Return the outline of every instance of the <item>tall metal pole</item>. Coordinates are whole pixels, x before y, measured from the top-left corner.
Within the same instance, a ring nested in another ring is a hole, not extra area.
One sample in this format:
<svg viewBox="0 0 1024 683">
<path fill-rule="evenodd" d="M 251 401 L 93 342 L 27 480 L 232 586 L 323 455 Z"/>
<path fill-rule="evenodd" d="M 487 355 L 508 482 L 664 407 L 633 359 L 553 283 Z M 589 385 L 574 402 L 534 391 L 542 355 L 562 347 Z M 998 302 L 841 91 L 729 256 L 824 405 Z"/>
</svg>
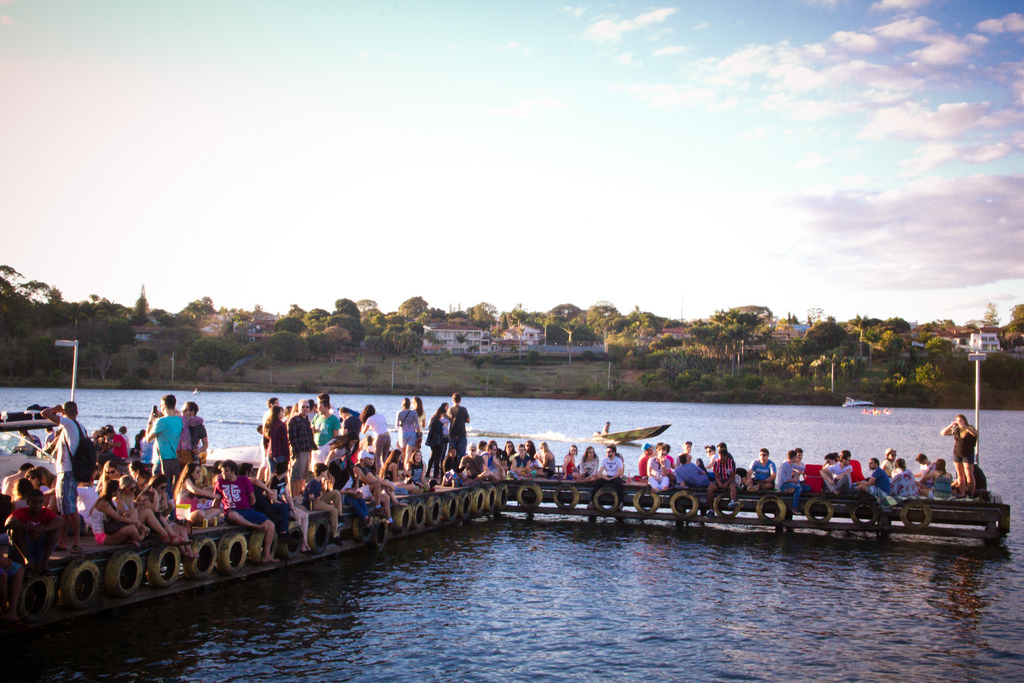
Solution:
<svg viewBox="0 0 1024 683">
<path fill-rule="evenodd" d="M 977 352 L 968 354 L 968 360 L 976 363 L 975 382 L 975 403 L 974 424 L 975 428 L 979 433 L 976 443 L 975 462 L 980 464 L 980 372 L 981 362 L 986 359 L 987 354 L 983 352 Z"/>
<path fill-rule="evenodd" d="M 55 340 L 55 346 L 60 347 L 71 347 L 74 349 L 73 354 L 73 365 L 71 391 L 71 399 L 72 403 L 75 399 L 76 385 L 77 375 L 78 355 L 79 344 L 78 340 Z"/>
</svg>

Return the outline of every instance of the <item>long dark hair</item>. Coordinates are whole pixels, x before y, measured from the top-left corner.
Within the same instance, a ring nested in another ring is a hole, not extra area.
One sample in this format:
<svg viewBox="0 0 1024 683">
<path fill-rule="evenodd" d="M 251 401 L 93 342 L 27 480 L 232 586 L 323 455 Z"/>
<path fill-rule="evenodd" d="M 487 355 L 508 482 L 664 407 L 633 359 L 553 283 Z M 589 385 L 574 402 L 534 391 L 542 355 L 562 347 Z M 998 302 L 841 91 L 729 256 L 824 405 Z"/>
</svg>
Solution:
<svg viewBox="0 0 1024 683">
<path fill-rule="evenodd" d="M 373 416 L 376 412 L 375 407 L 371 404 L 367 404 L 364 408 L 360 415 L 360 421 L 365 423 L 369 417 Z"/>
</svg>

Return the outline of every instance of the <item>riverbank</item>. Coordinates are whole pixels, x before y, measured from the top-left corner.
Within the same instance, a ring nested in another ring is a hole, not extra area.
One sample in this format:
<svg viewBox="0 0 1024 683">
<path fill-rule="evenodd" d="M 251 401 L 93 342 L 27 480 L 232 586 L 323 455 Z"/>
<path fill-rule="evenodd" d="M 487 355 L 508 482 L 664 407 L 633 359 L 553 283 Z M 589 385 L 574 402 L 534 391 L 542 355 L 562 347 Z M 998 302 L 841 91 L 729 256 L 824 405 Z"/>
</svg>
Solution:
<svg viewBox="0 0 1024 683">
<path fill-rule="evenodd" d="M 405 396 L 412 395 L 448 395 L 457 390 L 467 395 L 506 398 L 614 400 L 719 404 L 840 406 L 848 395 L 887 407 L 960 409 L 974 403 L 973 385 L 952 382 L 932 392 L 919 385 L 894 393 L 885 385 L 883 368 L 870 368 L 860 380 L 837 381 L 833 392 L 826 377 L 794 380 L 765 379 L 758 375 L 755 364 L 740 374 L 702 375 L 680 387 L 671 387 L 640 370 L 630 370 L 591 355 L 573 358 L 571 364 L 565 355 L 532 354 L 491 356 L 408 356 L 388 357 L 365 353 L 340 354 L 335 360 L 280 364 L 261 357 L 233 371 L 224 373 L 211 368 L 179 369 L 171 381 L 169 368 L 161 377 L 129 380 L 99 379 L 87 367 L 79 370 L 79 388 L 173 390 L 180 393 L 219 391 L 227 392 L 368 394 Z M 982 389 L 984 409 L 1024 410 L 1024 392 L 987 388 Z M 57 372 L 47 377 L 0 380 L 0 387 L 69 387 L 70 375 Z"/>
</svg>

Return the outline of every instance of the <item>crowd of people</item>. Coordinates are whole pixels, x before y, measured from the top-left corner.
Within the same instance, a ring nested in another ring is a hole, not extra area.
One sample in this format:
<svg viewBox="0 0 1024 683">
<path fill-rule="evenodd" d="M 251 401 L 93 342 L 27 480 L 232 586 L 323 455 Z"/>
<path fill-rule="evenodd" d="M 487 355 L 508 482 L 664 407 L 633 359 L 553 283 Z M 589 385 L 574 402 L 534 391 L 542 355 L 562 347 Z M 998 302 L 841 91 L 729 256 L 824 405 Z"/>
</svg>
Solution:
<svg viewBox="0 0 1024 683">
<path fill-rule="evenodd" d="M 307 539 L 310 512 L 328 513 L 331 542 L 340 543 L 339 518 L 347 509 L 365 525 L 373 515 L 393 524 L 392 510 L 401 496 L 430 490 L 509 480 L 560 480 L 599 489 L 608 485 L 623 498 L 625 482 L 644 483 L 657 493 L 684 487 L 706 493 L 709 501 L 719 494 L 728 495 L 730 508 L 739 505 L 738 493 L 772 491 L 791 496 L 794 511 L 812 490 L 807 478 L 820 476 L 822 493 L 840 496 L 871 495 L 884 505 L 919 496 L 941 499 L 973 496 L 986 486 L 983 472 L 973 463 L 978 431 L 960 414 L 941 433 L 955 438 L 953 473 L 947 470 L 946 461 L 918 454 L 915 474 L 891 447 L 882 458 L 871 458 L 864 476 L 848 450 L 828 454 L 812 476 L 799 447 L 788 451 L 782 463 L 776 464 L 764 447 L 746 468 L 739 467 L 725 443 L 704 446 L 705 457 L 694 457 L 690 441 L 673 457 L 669 443 L 644 444 L 635 477 L 628 479 L 625 462 L 614 445 L 607 445 L 602 459 L 593 446 L 570 446 L 559 464 L 547 442 L 468 441 L 469 414 L 458 392 L 427 416 L 421 398 L 404 398 L 393 422 L 396 439 L 393 445 L 387 419 L 370 403 L 358 411 L 345 407 L 334 408 L 327 393 L 285 407 L 272 397 L 258 428 L 263 444 L 261 463 L 221 461 L 215 470 L 205 466 L 209 440 L 198 406 L 190 400 L 179 411 L 175 395 L 165 395 L 129 449 L 125 427 L 104 426 L 90 435 L 78 420 L 78 407 L 73 401 L 42 410 L 42 416 L 53 424 L 42 447 L 53 454 L 55 472 L 28 464 L 3 481 L 0 505 L 10 547 L 0 566 L 6 577 L 0 593 L 0 623 L 14 627 L 21 624 L 13 608 L 25 573 L 49 574 L 49 558 L 56 549 L 79 554 L 83 527 L 99 545 L 139 545 L 148 538 L 179 546 L 186 557 L 192 552 L 191 530 L 221 522 L 278 534 L 285 542 L 291 520 L 302 530 L 299 551 L 310 551 Z M 97 454 L 93 477 L 75 477 L 72 461 L 83 439 L 90 440 Z M 263 563 L 275 563 L 270 543 L 263 544 Z"/>
</svg>

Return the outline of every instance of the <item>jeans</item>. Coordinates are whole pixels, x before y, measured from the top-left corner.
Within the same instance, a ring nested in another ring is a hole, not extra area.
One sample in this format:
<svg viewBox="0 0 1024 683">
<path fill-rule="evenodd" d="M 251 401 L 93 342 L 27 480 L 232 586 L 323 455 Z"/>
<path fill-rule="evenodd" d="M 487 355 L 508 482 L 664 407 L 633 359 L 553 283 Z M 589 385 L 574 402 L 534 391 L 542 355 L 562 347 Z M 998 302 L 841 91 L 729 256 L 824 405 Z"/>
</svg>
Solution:
<svg viewBox="0 0 1024 683">
<path fill-rule="evenodd" d="M 364 500 L 360 497 L 346 493 L 343 499 L 343 503 L 349 506 L 362 521 L 368 518 L 369 514 L 368 508 Z"/>
<path fill-rule="evenodd" d="M 785 493 L 790 490 L 793 490 L 792 509 L 795 512 L 799 510 L 799 504 L 800 496 L 805 493 L 809 493 L 812 489 L 809 485 L 802 483 L 787 482 L 782 484 L 779 489 L 780 493 Z"/>
</svg>

